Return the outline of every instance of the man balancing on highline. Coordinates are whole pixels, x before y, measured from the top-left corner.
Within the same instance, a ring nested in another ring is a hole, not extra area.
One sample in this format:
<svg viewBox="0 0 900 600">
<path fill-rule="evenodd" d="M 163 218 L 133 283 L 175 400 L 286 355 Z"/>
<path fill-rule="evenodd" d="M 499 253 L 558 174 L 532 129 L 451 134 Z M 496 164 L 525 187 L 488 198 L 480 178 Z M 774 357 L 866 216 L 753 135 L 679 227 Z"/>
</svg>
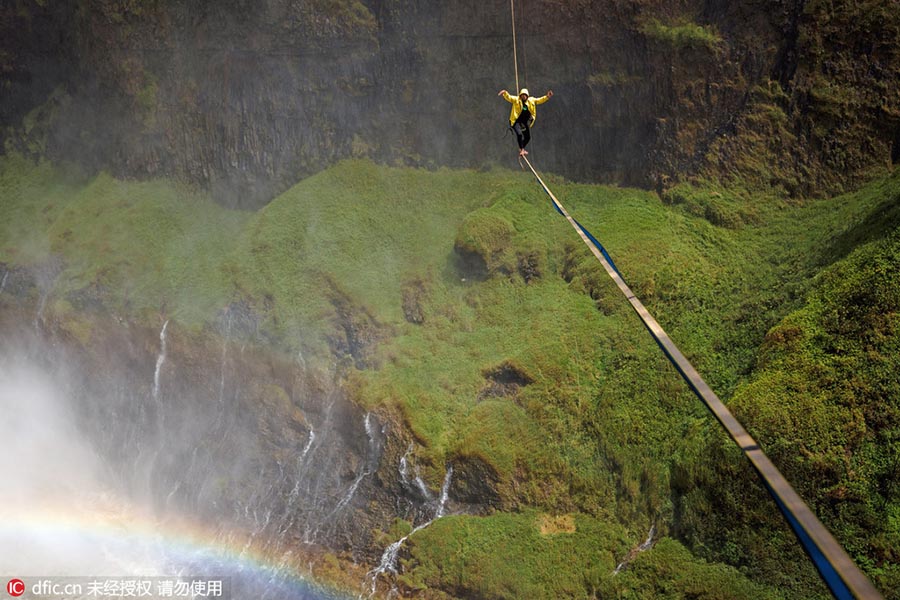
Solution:
<svg viewBox="0 0 900 600">
<path fill-rule="evenodd" d="M 497 94 L 512 104 L 509 120 L 510 128 L 515 132 L 520 150 L 519 156 L 523 156 L 528 154 L 524 147 L 530 142 L 530 127 L 534 123 L 536 115 L 536 105 L 544 103 L 553 96 L 553 91 L 549 90 L 546 95 L 538 98 L 530 97 L 527 89 L 523 88 L 519 93 L 518 97 L 513 97 L 506 90 L 502 90 Z"/>
</svg>

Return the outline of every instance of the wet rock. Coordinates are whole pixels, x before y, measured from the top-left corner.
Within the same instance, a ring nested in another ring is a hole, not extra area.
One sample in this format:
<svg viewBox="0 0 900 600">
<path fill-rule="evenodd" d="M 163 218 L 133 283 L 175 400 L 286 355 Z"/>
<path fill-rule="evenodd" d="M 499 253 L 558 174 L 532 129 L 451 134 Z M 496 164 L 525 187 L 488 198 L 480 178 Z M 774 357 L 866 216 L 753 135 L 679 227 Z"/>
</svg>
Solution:
<svg viewBox="0 0 900 600">
<path fill-rule="evenodd" d="M 372 365 L 374 347 L 386 334 L 386 327 L 380 324 L 370 312 L 364 308 L 354 304 L 348 295 L 342 292 L 332 282 L 332 290 L 331 303 L 335 310 L 335 317 L 336 325 L 343 335 L 330 337 L 329 342 L 333 352 L 337 357 L 350 356 L 357 368 L 362 369 Z"/>
<path fill-rule="evenodd" d="M 220 335 L 226 338 L 233 337 L 240 339 L 254 339 L 259 333 L 262 318 L 256 310 L 245 300 L 240 300 L 231 303 L 220 312 L 215 323 L 216 329 Z"/>
<path fill-rule="evenodd" d="M 425 322 L 425 314 L 423 304 L 427 297 L 427 291 L 424 281 L 420 279 L 415 279 L 405 283 L 402 287 L 402 308 L 405 320 L 410 323 L 417 324 L 421 324 Z"/>
<path fill-rule="evenodd" d="M 33 272 L 26 268 L 4 265 L 3 264 L 0 279 L 2 282 L 2 292 L 20 300 L 28 298 L 29 294 L 33 293 L 36 286 L 35 278 Z"/>
<path fill-rule="evenodd" d="M 501 505 L 501 498 L 497 490 L 499 478 L 495 470 L 482 460 L 476 457 L 461 456 L 454 459 L 454 478 L 451 488 L 451 495 L 461 505 L 466 507 L 466 512 L 474 514 L 483 514 L 493 509 L 499 509 Z"/>
<path fill-rule="evenodd" d="M 488 278 L 488 270 L 487 265 L 482 255 L 477 252 L 464 247 L 460 245 L 454 245 L 454 257 L 455 267 L 462 280 L 477 281 L 482 281 Z"/>
<path fill-rule="evenodd" d="M 105 307 L 105 302 L 109 295 L 109 290 L 96 282 L 67 294 L 66 298 L 77 311 L 101 312 Z"/>
<path fill-rule="evenodd" d="M 517 268 L 518 272 L 525 282 L 529 283 L 533 280 L 541 277 L 543 273 L 541 257 L 536 251 L 525 253 L 520 253 L 517 257 Z"/>
</svg>

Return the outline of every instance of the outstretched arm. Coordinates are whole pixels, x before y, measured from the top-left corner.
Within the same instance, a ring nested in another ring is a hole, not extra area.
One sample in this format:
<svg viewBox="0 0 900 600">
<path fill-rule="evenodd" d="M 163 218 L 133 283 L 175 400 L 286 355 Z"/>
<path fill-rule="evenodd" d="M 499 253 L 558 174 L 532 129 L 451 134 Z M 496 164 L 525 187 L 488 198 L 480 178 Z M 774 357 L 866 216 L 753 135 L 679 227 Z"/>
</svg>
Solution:
<svg viewBox="0 0 900 600">
<path fill-rule="evenodd" d="M 553 91 L 549 90 L 546 95 L 535 99 L 535 104 L 541 104 L 545 102 L 550 99 L 553 95 Z"/>
<path fill-rule="evenodd" d="M 514 101 L 514 98 L 506 91 L 508 90 L 502 89 L 498 94 L 498 96 L 502 96 L 505 100 L 511 103 L 515 102 Z"/>
</svg>

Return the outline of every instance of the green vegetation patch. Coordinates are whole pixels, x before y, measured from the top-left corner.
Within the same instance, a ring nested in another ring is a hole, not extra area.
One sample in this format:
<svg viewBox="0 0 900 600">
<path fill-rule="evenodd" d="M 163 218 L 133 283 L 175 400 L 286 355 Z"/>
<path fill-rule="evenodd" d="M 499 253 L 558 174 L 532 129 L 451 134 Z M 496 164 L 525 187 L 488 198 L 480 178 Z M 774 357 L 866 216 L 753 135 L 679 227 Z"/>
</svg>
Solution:
<svg viewBox="0 0 900 600">
<path fill-rule="evenodd" d="M 615 568 L 617 556 L 624 556 L 631 544 L 621 526 L 582 515 L 574 515 L 575 532 L 548 535 L 540 533 L 541 514 L 531 511 L 515 514 L 498 513 L 489 517 L 452 516 L 439 520 L 409 538 L 409 552 L 401 582 L 412 590 L 436 587 L 447 590 L 457 597 L 476 597 L 509 599 L 530 598 L 539 599 L 588 597 L 600 581 L 610 577 Z"/>
<path fill-rule="evenodd" d="M 23 265 L 32 265 L 46 260 L 50 254 L 50 240 L 46 233 L 64 208 L 78 192 L 83 184 L 60 170 L 45 163 L 37 165 L 17 154 L 9 154 L 0 161 L 0 181 L 2 218 L 0 224 L 0 261 Z"/>
<path fill-rule="evenodd" d="M 645 21 L 639 28 L 642 33 L 650 38 L 664 43 L 678 49 L 687 48 L 699 48 L 712 50 L 722 43 L 722 38 L 712 27 L 685 20 L 671 23 L 664 23 L 655 18 Z"/>
<path fill-rule="evenodd" d="M 789 597 L 781 592 L 753 582 L 735 568 L 720 564 L 711 564 L 695 557 L 678 542 L 670 538 L 663 538 L 650 550 L 639 554 L 633 562 L 616 577 L 607 579 L 598 587 L 601 591 L 598 597 L 638 599 L 666 599 L 677 600 L 688 598 L 699 600 L 780 600 Z"/>
<path fill-rule="evenodd" d="M 102 288 L 124 305 L 135 309 L 162 310 L 182 320 L 198 322 L 208 318 L 225 305 L 232 289 L 225 266 L 232 251 L 231 241 L 246 223 L 247 214 L 222 210 L 206 198 L 181 187 L 165 182 L 126 183 L 100 174 L 68 202 L 47 231 L 51 253 L 64 257 L 69 266 L 60 283 L 70 290 L 90 286 Z"/>
<path fill-rule="evenodd" d="M 852 218 L 823 236 L 817 260 L 830 263 L 814 277 L 801 305 L 768 331 L 758 353 L 757 371 L 737 388 L 732 404 L 735 413 L 805 500 L 888 598 L 895 598 L 900 585 L 897 549 L 900 545 L 896 516 L 900 510 L 900 400 L 900 232 L 896 214 L 900 203 L 900 179 L 896 175 L 834 200 L 834 207 L 869 206 L 869 215 Z M 686 465 L 685 470 L 695 470 L 688 481 L 675 484 L 684 491 L 683 531 L 690 530 L 694 548 L 712 560 L 726 560 L 790 589 L 827 596 L 815 576 L 794 568 L 803 557 L 780 518 L 766 513 L 764 495 L 754 475 L 744 468 L 744 459 L 713 436 L 701 436 L 699 455 L 685 461 L 685 465 L 713 464 L 709 471 Z"/>
<path fill-rule="evenodd" d="M 895 548 L 900 548 L 900 533 L 892 519 L 900 508 L 900 346 L 900 231 L 896 230 L 885 238 L 865 245 L 818 276 L 815 287 L 805 306 L 769 332 L 761 353 L 761 372 L 735 396 L 736 413 L 758 429 L 761 443 L 805 498 L 811 503 L 858 563 L 867 568 L 884 590 L 900 590 L 900 575 Z"/>
<path fill-rule="evenodd" d="M 416 591 L 436 587 L 450 591 L 454 596 L 504 599 L 615 598 L 647 599 L 672 598 L 755 600 L 785 598 L 781 594 L 749 580 L 732 567 L 710 564 L 694 557 L 677 541 L 665 537 L 647 551 L 641 552 L 617 574 L 616 567 L 637 545 L 618 524 L 580 514 L 553 516 L 526 511 L 518 514 L 498 514 L 487 517 L 445 517 L 409 538 L 409 558 L 405 560 L 402 584 Z M 547 523 L 564 523 L 563 527 L 547 530 Z"/>
</svg>

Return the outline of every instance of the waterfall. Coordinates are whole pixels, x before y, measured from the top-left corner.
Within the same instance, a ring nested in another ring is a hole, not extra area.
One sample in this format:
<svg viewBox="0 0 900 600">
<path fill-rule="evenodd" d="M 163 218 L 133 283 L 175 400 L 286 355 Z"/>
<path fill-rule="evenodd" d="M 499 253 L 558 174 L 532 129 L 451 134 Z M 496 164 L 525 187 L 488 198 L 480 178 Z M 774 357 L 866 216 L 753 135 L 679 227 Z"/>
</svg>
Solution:
<svg viewBox="0 0 900 600">
<path fill-rule="evenodd" d="M 369 473 L 364 469 L 355 479 L 344 496 L 338 503 L 330 516 L 333 516 L 339 513 L 352 499 L 361 481 Z"/>
<path fill-rule="evenodd" d="M 372 424 L 372 414 L 367 412 L 364 421 L 365 428 L 369 443 L 367 459 L 377 456 L 377 441 L 375 437 L 374 427 Z M 369 460 L 367 460 L 367 469 L 368 465 Z"/>
<path fill-rule="evenodd" d="M 419 490 L 425 499 L 425 500 L 429 502 L 433 501 L 433 497 L 430 492 L 425 483 L 417 472 L 415 482 Z"/>
<path fill-rule="evenodd" d="M 298 350 L 297 353 L 297 362 L 300 367 L 305 371 L 307 370 L 307 365 L 305 359 L 303 355 L 302 350 Z"/>
<path fill-rule="evenodd" d="M 409 533 L 387 547 L 382 555 L 379 565 L 367 573 L 366 579 L 363 585 L 369 589 L 366 598 L 373 598 L 376 592 L 378 576 L 388 573 L 398 575 L 397 562 L 400 549 L 407 539 L 417 532 L 429 526 L 446 514 L 446 507 L 449 497 L 449 491 L 452 481 L 453 468 L 451 464 L 446 471 L 441 490 L 440 499 L 433 518 L 422 524 L 413 528 Z M 396 585 L 392 584 L 392 593 L 396 591 Z"/>
<path fill-rule="evenodd" d="M 321 441 L 314 445 L 311 440 L 306 443 L 310 448 L 307 461 L 311 461 L 314 454 L 321 454 L 320 460 L 321 464 L 320 468 L 316 469 L 311 477 L 306 477 L 312 463 L 308 463 L 298 472 L 296 485 L 306 481 L 304 498 L 306 506 L 305 525 L 302 541 L 306 544 L 313 543 L 317 534 L 325 519 L 320 517 L 326 506 L 327 499 L 320 493 L 324 478 L 330 473 L 338 472 L 331 462 L 333 453 L 329 452 L 328 442 L 331 437 L 333 429 L 333 412 L 336 398 L 332 390 L 329 397 L 321 427 L 321 436 L 314 436 Z"/>
<path fill-rule="evenodd" d="M 335 507 L 330 516 L 338 514 L 352 499 L 359 485 L 364 477 L 370 474 L 369 466 L 369 462 L 372 456 L 376 455 L 377 445 L 372 424 L 372 417 L 371 413 L 366 413 L 364 420 L 364 424 L 369 442 L 369 446 L 366 464 L 362 471 L 358 474 L 345 495 L 338 503 Z"/>
<path fill-rule="evenodd" d="M 304 463 L 305 459 L 308 454 L 316 436 L 315 432 L 311 427 L 310 430 L 309 438 L 302 452 L 299 461 L 300 466 Z"/>
<path fill-rule="evenodd" d="M 450 486 L 452 481 L 453 469 L 452 465 L 450 465 L 446 472 L 442 486 L 440 498 L 437 510 L 435 515 L 435 519 L 441 518 L 445 513 L 446 504 L 448 500 Z"/>
<path fill-rule="evenodd" d="M 297 467 L 294 485 L 289 494 L 284 509 L 284 514 L 282 518 L 283 524 L 278 534 L 285 535 L 290 527 L 294 525 L 295 521 L 290 512 L 300 496 L 301 484 L 307 469 L 306 460 L 312 446 L 316 438 L 315 431 L 310 427 L 309 438 L 297 460 Z"/>
<path fill-rule="evenodd" d="M 38 308 L 33 323 L 35 330 L 39 332 L 41 322 L 43 321 L 43 314 L 45 307 L 48 294 L 49 296 L 49 291 L 43 291 L 40 296 Z"/>
<path fill-rule="evenodd" d="M 315 541 L 320 532 L 329 533 L 334 529 L 336 519 L 351 502 L 364 478 L 374 472 L 377 468 L 379 444 L 376 437 L 374 421 L 372 413 L 367 413 L 364 418 L 364 426 L 368 439 L 368 446 L 366 450 L 365 463 L 350 485 L 340 499 L 329 512 L 315 523 L 308 523 L 303 538 L 304 543 L 311 543 Z M 312 497 L 314 508 L 323 508 L 319 492 L 323 473 L 319 473 L 316 488 Z M 339 472 L 341 469 L 333 469 L 332 472 Z"/>
<path fill-rule="evenodd" d="M 412 533 L 422 528 L 414 529 L 411 533 L 388 546 L 381 557 L 379 566 L 375 570 L 376 573 L 381 573 L 390 572 L 396 574 L 396 562 L 400 547 Z M 374 579 L 373 582 L 373 588 L 372 593 L 374 593 Z"/>
<path fill-rule="evenodd" d="M 638 548 L 639 551 L 646 551 L 652 546 L 653 542 L 653 537 L 655 534 L 655 525 L 651 525 L 648 535 L 646 539 Z"/>
<path fill-rule="evenodd" d="M 409 480 L 408 476 L 409 470 L 408 459 L 414 447 L 412 443 L 410 443 L 406 451 L 401 458 L 399 464 L 399 472 L 401 480 L 404 485 L 409 485 Z"/>
<path fill-rule="evenodd" d="M 161 368 L 166 359 L 166 332 L 169 321 L 167 319 L 164 323 L 160 333 L 160 351 L 157 358 L 154 376 L 154 381 L 152 395 L 153 399 L 158 402 L 158 398 L 160 379 Z"/>
<path fill-rule="evenodd" d="M 310 454 L 311 450 L 316 439 L 316 431 L 310 426 L 309 438 L 297 462 L 297 472 L 294 490 L 299 493 L 300 485 L 309 467 L 307 463 L 307 458 Z M 292 496 L 296 499 L 296 495 L 292 492 Z"/>
<path fill-rule="evenodd" d="M 161 464 L 159 460 L 160 454 L 166 456 L 169 450 L 168 443 L 171 439 L 165 426 L 166 422 L 166 415 L 159 397 L 161 369 L 166 359 L 166 334 L 168 322 L 166 319 L 160 332 L 160 347 L 155 366 L 151 398 L 155 405 L 155 430 L 148 420 L 148 414 L 145 406 L 145 402 L 141 402 L 139 408 L 139 424 L 148 429 L 144 432 L 155 436 L 152 441 L 148 440 L 138 446 L 136 463 L 140 466 L 133 471 L 141 476 L 140 485 L 144 488 L 142 492 L 146 497 L 153 497 L 156 486 L 167 486 L 169 482 L 151 474 Z M 166 507 L 174 496 L 174 492 L 161 499 Z"/>
<path fill-rule="evenodd" d="M 225 378 L 227 358 L 227 353 L 232 324 L 232 317 L 230 307 L 227 312 L 225 332 L 224 331 L 221 359 L 219 389 L 219 393 L 218 397 L 220 406 L 224 404 Z"/>
<path fill-rule="evenodd" d="M 655 524 L 650 527 L 650 529 L 646 540 L 631 550 L 626 556 L 621 563 L 618 564 L 613 573 L 615 575 L 622 571 L 629 563 L 633 561 L 638 554 L 651 548 L 653 544 L 653 538 L 656 533 Z"/>
<path fill-rule="evenodd" d="M 366 598 L 373 598 L 377 590 L 377 586 L 378 576 L 386 573 L 390 573 L 394 575 L 398 575 L 397 565 L 397 561 L 400 549 L 405 541 L 413 534 L 429 526 L 434 521 L 431 520 L 415 528 L 409 533 L 387 547 L 383 553 L 378 566 L 367 574 L 367 581 L 370 581 L 369 592 Z M 396 591 L 395 584 L 392 588 L 392 592 Z"/>
</svg>

